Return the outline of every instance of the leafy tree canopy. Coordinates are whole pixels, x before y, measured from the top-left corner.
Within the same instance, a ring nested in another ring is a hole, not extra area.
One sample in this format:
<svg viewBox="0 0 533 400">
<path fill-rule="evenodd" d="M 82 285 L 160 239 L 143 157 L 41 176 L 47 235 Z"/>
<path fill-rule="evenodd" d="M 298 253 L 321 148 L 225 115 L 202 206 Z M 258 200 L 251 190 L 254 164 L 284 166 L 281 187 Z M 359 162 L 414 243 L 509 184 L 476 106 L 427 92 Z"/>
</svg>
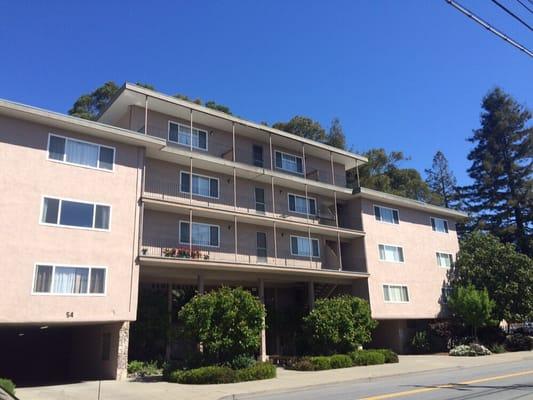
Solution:
<svg viewBox="0 0 533 400">
<path fill-rule="evenodd" d="M 442 152 L 438 151 L 434 156 L 431 169 L 426 169 L 425 171 L 427 176 L 426 181 L 429 188 L 434 195 L 434 199 L 437 204 L 448 208 L 456 204 L 457 195 L 456 184 L 457 186 L 456 178 L 449 168 L 448 161 Z"/>
<path fill-rule="evenodd" d="M 93 92 L 81 95 L 75 102 L 72 108 L 67 112 L 71 115 L 84 119 L 95 120 L 100 113 L 119 89 L 115 82 L 109 81 L 103 85 L 94 90 Z"/>
<path fill-rule="evenodd" d="M 460 285 L 454 289 L 448 301 L 448 305 L 454 314 L 462 320 L 467 326 L 471 327 L 473 335 L 477 338 L 477 329 L 486 325 L 491 319 L 492 311 L 494 307 L 494 302 L 490 300 L 489 295 L 486 289 L 478 290 L 471 284 L 464 287 Z"/>
<path fill-rule="evenodd" d="M 495 301 L 496 306 L 493 311 L 494 317 L 498 320 L 506 319 L 509 323 L 523 321 L 533 318 L 533 260 L 527 256 L 516 251 L 514 245 L 502 243 L 498 238 L 488 233 L 474 231 L 463 238 L 454 268 L 452 270 L 451 282 L 453 287 L 460 286 L 467 287 L 470 283 L 479 290 L 486 288 L 491 299 Z"/>
<path fill-rule="evenodd" d="M 326 139 L 326 132 L 319 122 L 315 121 L 308 117 L 302 116 L 296 116 L 287 122 L 277 122 L 272 125 L 273 128 L 281 130 L 306 138 L 320 142 L 324 143 Z"/>
</svg>

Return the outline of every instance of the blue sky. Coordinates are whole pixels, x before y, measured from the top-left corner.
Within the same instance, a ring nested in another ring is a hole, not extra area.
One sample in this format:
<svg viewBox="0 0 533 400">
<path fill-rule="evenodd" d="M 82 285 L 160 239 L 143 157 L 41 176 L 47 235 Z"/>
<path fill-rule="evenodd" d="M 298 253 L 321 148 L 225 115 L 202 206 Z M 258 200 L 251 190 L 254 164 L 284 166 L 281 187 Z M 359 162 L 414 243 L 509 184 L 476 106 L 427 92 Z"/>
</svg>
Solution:
<svg viewBox="0 0 533 400">
<path fill-rule="evenodd" d="M 226 104 L 238 115 L 251 120 L 273 122 L 287 120 L 296 114 L 310 116 L 328 127 L 333 116 L 340 118 L 351 146 L 359 152 L 374 147 L 403 151 L 413 159 L 405 164 L 422 170 L 430 166 L 432 157 L 438 149 L 444 152 L 460 182 L 466 183 L 467 154 L 471 144 L 465 140 L 479 124 L 480 102 L 483 95 L 497 84 L 529 106 L 533 107 L 533 60 L 480 27 L 441 0 L 325 1 L 130 1 L 64 1 L 28 2 L 0 1 L 0 97 L 65 113 L 80 94 L 91 91 L 107 80 L 153 83 L 160 91 L 170 94 L 181 93 Z M 533 37 L 529 31 L 489 1 L 458 0 L 528 47 L 533 47 Z M 533 16 L 514 0 L 499 0 L 532 23 Z"/>
</svg>

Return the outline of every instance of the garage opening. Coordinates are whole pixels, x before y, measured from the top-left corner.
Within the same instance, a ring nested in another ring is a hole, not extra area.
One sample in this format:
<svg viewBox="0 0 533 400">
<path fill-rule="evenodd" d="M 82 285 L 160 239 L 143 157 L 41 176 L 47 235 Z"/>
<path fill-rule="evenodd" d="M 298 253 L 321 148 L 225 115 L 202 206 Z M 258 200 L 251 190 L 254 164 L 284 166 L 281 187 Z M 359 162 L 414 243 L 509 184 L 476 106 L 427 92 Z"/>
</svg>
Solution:
<svg viewBox="0 0 533 400">
<path fill-rule="evenodd" d="M 18 326 L 0 327 L 0 342 L 3 346 L 0 350 L 0 377 L 5 377 L 11 379 L 19 386 L 47 385 L 81 380 L 100 379 L 116 379 L 117 369 L 118 335 L 121 323 L 108 324 L 64 326 L 65 325 L 35 326 Z"/>
</svg>

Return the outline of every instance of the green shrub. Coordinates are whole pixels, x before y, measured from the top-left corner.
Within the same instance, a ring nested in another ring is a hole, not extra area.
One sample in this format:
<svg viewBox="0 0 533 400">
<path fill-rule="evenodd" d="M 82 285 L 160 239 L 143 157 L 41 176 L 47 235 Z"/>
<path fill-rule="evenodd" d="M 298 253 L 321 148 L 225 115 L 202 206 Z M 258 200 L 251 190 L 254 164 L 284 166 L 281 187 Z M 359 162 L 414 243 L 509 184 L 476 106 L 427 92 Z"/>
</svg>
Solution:
<svg viewBox="0 0 533 400">
<path fill-rule="evenodd" d="M 184 384 L 210 384 L 231 383 L 236 381 L 236 371 L 228 367 L 218 366 L 208 366 L 190 370 L 177 370 L 170 373 L 169 381 Z"/>
<path fill-rule="evenodd" d="M 229 363 L 229 365 L 232 369 L 237 370 L 251 367 L 252 366 L 256 363 L 255 359 L 249 356 L 244 355 L 240 355 L 236 357 Z"/>
<path fill-rule="evenodd" d="M 479 328 L 478 333 L 479 342 L 487 346 L 491 346 L 495 344 L 503 344 L 505 340 L 506 336 L 505 332 L 497 325 L 488 325 L 484 327 Z"/>
<path fill-rule="evenodd" d="M 314 309 L 303 319 L 303 325 L 304 331 L 309 340 L 309 344 L 312 351 L 316 354 L 343 354 L 355 350 L 358 346 L 366 343 L 371 340 L 371 331 L 376 327 L 377 323 L 371 317 L 369 305 L 365 300 L 349 295 L 345 295 L 336 298 L 322 299 L 316 301 Z"/>
<path fill-rule="evenodd" d="M 398 363 L 399 361 L 398 355 L 393 351 L 389 349 L 378 349 L 374 351 L 379 351 L 384 356 L 386 365 L 387 364 L 390 363 Z"/>
<path fill-rule="evenodd" d="M 353 352 L 349 353 L 349 355 L 352 360 L 352 364 L 355 366 L 363 366 L 370 365 L 385 364 L 385 355 L 379 350 L 358 350 Z"/>
<path fill-rule="evenodd" d="M 236 381 L 239 382 L 268 379 L 276 378 L 276 368 L 273 364 L 266 362 L 259 362 L 247 368 L 236 370 Z"/>
<path fill-rule="evenodd" d="M 330 365 L 332 369 L 345 368 L 351 367 L 352 365 L 352 361 L 350 357 L 351 356 L 338 354 L 339 355 L 334 355 L 330 357 Z"/>
<path fill-rule="evenodd" d="M 429 352 L 430 348 L 430 345 L 427 333 L 426 331 L 419 331 L 415 333 L 415 334 L 412 338 L 410 343 L 412 351 L 417 354 L 423 354 Z"/>
<path fill-rule="evenodd" d="M 317 356 L 313 357 L 310 357 L 309 359 L 313 366 L 314 370 L 318 371 L 319 370 L 324 370 L 331 369 L 331 362 L 330 357 L 326 356 Z"/>
<path fill-rule="evenodd" d="M 481 356 L 490 355 L 491 351 L 484 346 L 476 343 L 472 343 L 469 345 L 460 345 L 450 350 L 449 355 L 452 356 Z"/>
<path fill-rule="evenodd" d="M 500 344 L 494 344 L 491 346 L 489 346 L 489 349 L 492 353 L 497 354 L 506 352 L 504 345 Z"/>
<path fill-rule="evenodd" d="M 506 336 L 504 345 L 507 351 L 528 351 L 533 349 L 533 337 L 528 336 L 517 333 Z"/>
<path fill-rule="evenodd" d="M 12 395 L 15 395 L 15 385 L 10 379 L 4 378 L 0 378 L 0 387 L 4 389 L 7 392 Z"/>
<path fill-rule="evenodd" d="M 156 361 L 148 361 L 146 362 L 135 360 L 128 362 L 127 372 L 130 374 L 134 374 L 140 376 L 149 376 L 158 375 L 161 373 L 161 369 L 158 366 Z"/>
<path fill-rule="evenodd" d="M 244 355 L 251 356 L 259 349 L 261 331 L 264 325 L 265 309 L 259 300 L 247 291 L 241 288 L 232 289 L 227 287 L 223 287 L 210 293 L 195 296 L 179 310 L 178 317 L 183 323 L 182 334 L 197 343 L 202 343 L 203 351 L 206 361 L 228 364 L 238 356 Z"/>
</svg>

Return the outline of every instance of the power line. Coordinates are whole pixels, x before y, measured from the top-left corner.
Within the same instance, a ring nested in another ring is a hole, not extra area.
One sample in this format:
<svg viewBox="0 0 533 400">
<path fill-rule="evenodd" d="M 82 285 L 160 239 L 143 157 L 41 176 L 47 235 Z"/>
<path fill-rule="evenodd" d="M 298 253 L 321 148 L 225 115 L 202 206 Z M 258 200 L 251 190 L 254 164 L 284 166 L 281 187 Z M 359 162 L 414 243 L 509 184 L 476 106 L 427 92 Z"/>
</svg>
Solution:
<svg viewBox="0 0 533 400">
<path fill-rule="evenodd" d="M 470 11 L 453 0 L 444 0 L 449 4 L 476 22 L 484 27 L 492 33 L 499 37 L 510 44 L 522 51 L 531 57 L 533 57 L 533 52 L 497 29 L 493 27 L 488 23 L 479 17 L 474 14 Z M 528 0 L 532 2 L 533 0 Z"/>
<path fill-rule="evenodd" d="M 502 9 L 507 13 L 524 25 L 529 29 L 533 32 L 533 28 L 523 20 L 515 14 L 500 3 L 496 0 L 492 0 L 492 2 Z"/>
<path fill-rule="evenodd" d="M 533 13 L 533 10 L 531 9 L 525 4 L 520 0 L 515 0 L 519 3 L 530 12 Z"/>
</svg>

